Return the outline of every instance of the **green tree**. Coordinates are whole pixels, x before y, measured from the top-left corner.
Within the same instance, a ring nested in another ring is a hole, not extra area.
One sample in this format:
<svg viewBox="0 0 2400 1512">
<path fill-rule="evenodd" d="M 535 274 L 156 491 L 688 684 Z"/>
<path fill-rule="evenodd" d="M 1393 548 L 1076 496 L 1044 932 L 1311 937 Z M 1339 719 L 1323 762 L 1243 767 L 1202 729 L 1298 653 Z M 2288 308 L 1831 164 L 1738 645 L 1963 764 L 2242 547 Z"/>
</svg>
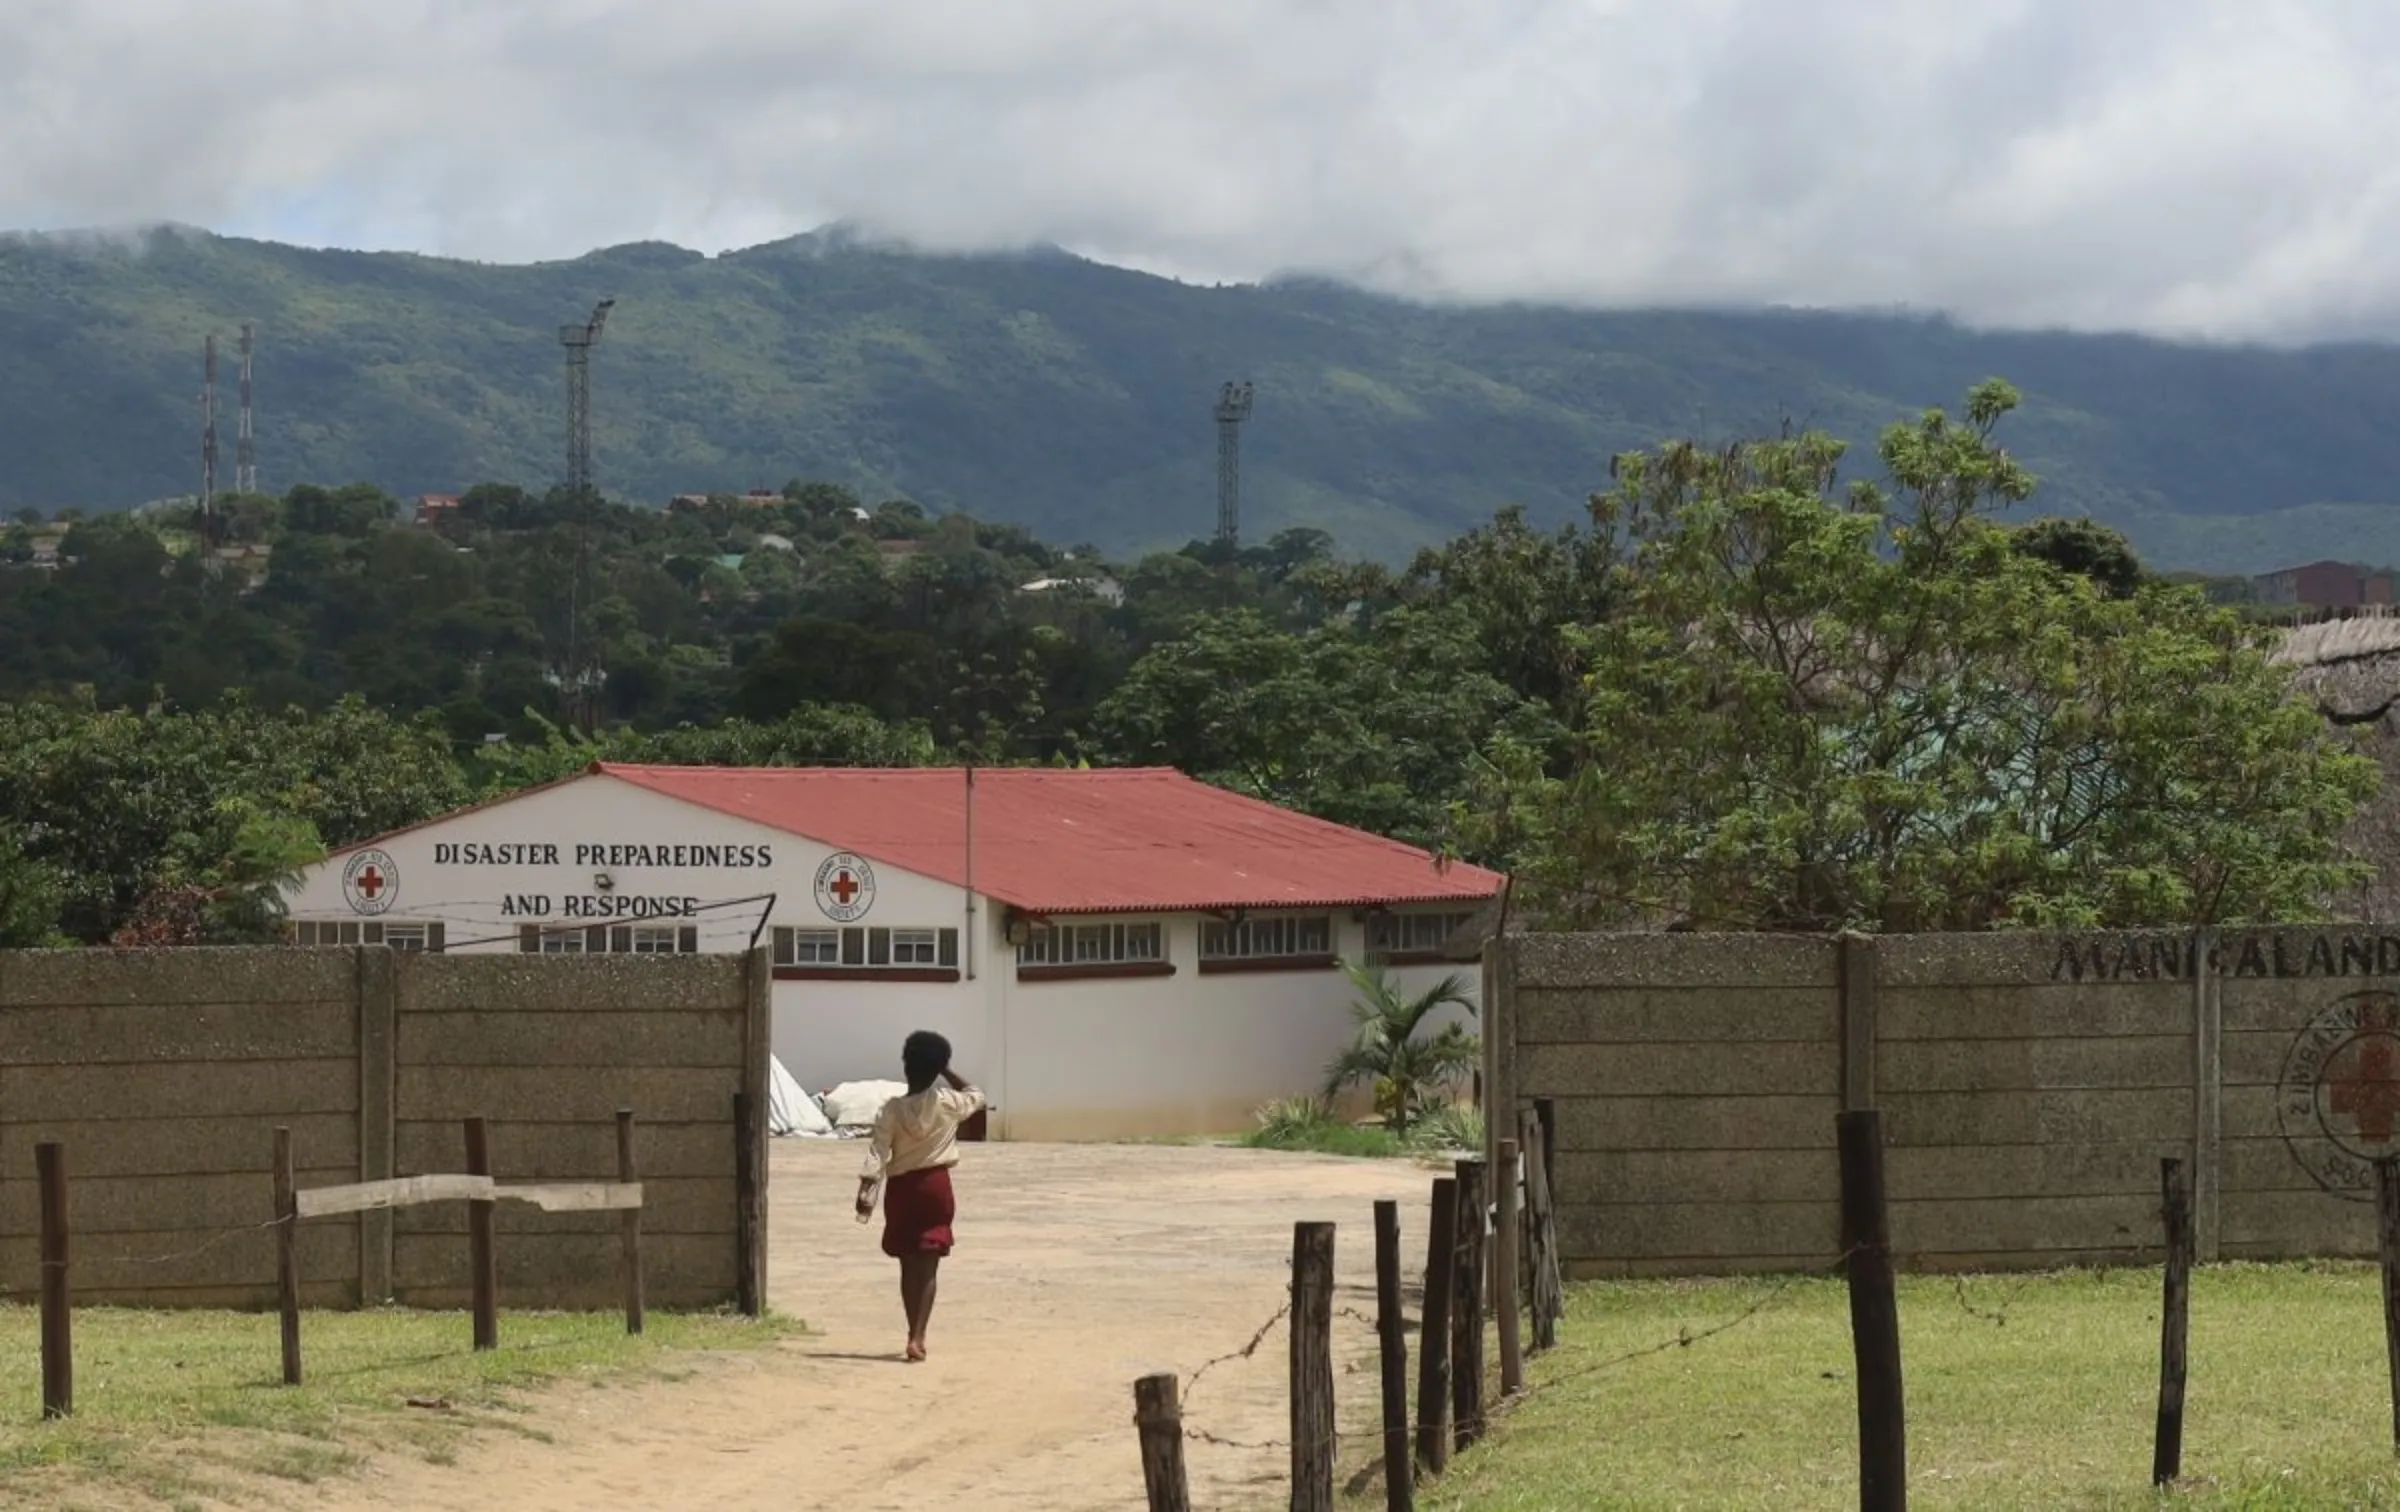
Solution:
<svg viewBox="0 0 2400 1512">
<path fill-rule="evenodd" d="M 203 712 L 102 710 L 89 702 L 0 705 L 0 828 L 13 829 L 25 856 L 47 868 L 59 882 L 59 925 L 69 937 L 92 944 L 109 939 L 136 914 L 156 914 L 161 891 L 201 888 L 211 906 L 261 882 L 261 859 L 305 854 L 319 839 L 341 845 L 444 812 L 463 801 L 467 791 L 441 728 L 425 720 L 397 721 L 352 699 L 319 716 L 301 710 L 269 715 L 236 698 Z"/>
<path fill-rule="evenodd" d="M 1502 746 L 1479 823 L 1488 841 L 1512 846 L 1535 905 L 1562 925 L 1674 924 L 1707 929 L 1892 930 L 2245 923 L 2310 917 L 2363 872 L 2337 838 L 2376 772 L 2292 692 L 2254 631 L 2189 591 L 2152 584 L 2122 596 L 2017 545 L 1989 516 L 2031 494 L 2035 480 L 1993 440 L 2017 396 L 1997 381 L 1974 390 L 1962 423 L 1937 410 L 1887 432 L 1880 447 L 1887 483 L 1835 492 L 1841 445 L 1816 433 L 1715 449 L 1686 444 L 1618 459 L 1613 489 L 1592 501 L 1599 532 L 1622 542 L 1610 613 L 1578 631 L 1587 707 L 1572 768 L 1561 776 Z"/>
<path fill-rule="evenodd" d="M 1484 655 L 1462 615 L 1438 607 L 1395 610 L 1367 626 L 1332 624 L 1302 634 L 1281 630 L 1253 608 L 1200 616 L 1181 637 L 1160 644 L 1141 657 L 1094 714 L 1094 752 L 1110 762 L 1168 764 L 1209 781 L 1332 820 L 1422 844 L 1440 844 L 1448 834 L 1450 806 L 1467 793 L 1477 746 L 1495 731 L 1506 731 L 1528 748 L 1549 752 L 1558 732 L 1545 707 L 1526 700 L 1484 669 Z"/>
<path fill-rule="evenodd" d="M 2127 597 L 2140 587 L 2147 574 L 2124 535 L 2089 518 L 2054 518 L 2037 519 L 2015 530 L 2011 542 L 2018 551 L 2090 579 L 2110 596 Z"/>
<path fill-rule="evenodd" d="M 1571 632 L 1606 613 L 1613 562 L 1606 536 L 1569 526 L 1547 535 L 1530 527 L 1520 507 L 1500 511 L 1491 522 L 1439 548 L 1420 552 L 1407 574 L 1413 587 L 1468 617 L 1490 672 L 1523 694 L 1549 703 L 1562 719 L 1573 719 L 1580 682 Z"/>
<path fill-rule="evenodd" d="M 887 725 L 863 709 L 815 706 L 793 710 L 779 720 L 766 723 L 735 719 L 650 733 L 616 729 L 592 735 L 561 727 L 531 712 L 527 717 L 542 734 L 538 741 L 506 743 L 485 748 L 477 756 L 481 790 L 493 795 L 567 777 L 597 761 L 643 764 L 738 766 L 843 766 L 902 767 L 934 764 L 941 754 L 923 724 Z"/>
<path fill-rule="evenodd" d="M 288 895 L 298 889 L 298 872 L 324 856 L 325 848 L 309 822 L 237 797 L 215 806 L 207 832 L 177 837 L 155 881 L 113 931 L 109 943 L 122 949 L 270 943 L 279 937 Z"/>
<path fill-rule="evenodd" d="M 0 827 L 0 949 L 32 948 L 65 942 L 58 928 L 63 892 L 59 879 L 49 866 L 26 855 L 19 837 L 12 827 Z"/>
<path fill-rule="evenodd" d="M 1454 974 L 1411 996 L 1387 972 L 1347 961 L 1343 965 L 1358 994 L 1351 1007 L 1356 1029 L 1353 1041 L 1326 1069 L 1325 1094 L 1330 1099 L 1354 1084 L 1369 1084 L 1375 1109 L 1395 1135 L 1402 1134 L 1436 1102 L 1443 1090 L 1469 1075 L 1478 1062 L 1478 1041 L 1456 1022 L 1430 1035 L 1419 1035 L 1426 1021 L 1444 1007 L 1456 1005 L 1472 1014 L 1476 1005 L 1466 992 L 1464 977 Z"/>
</svg>

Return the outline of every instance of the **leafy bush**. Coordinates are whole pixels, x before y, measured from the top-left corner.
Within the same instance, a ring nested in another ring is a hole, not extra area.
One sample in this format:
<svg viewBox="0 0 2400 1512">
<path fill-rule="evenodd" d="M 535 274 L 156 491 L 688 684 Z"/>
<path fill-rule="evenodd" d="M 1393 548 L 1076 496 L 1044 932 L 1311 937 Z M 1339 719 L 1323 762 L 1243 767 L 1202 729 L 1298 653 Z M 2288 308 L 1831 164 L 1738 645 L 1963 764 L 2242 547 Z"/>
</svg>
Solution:
<svg viewBox="0 0 2400 1512">
<path fill-rule="evenodd" d="M 1455 1151 L 1479 1153 L 1485 1148 L 1486 1124 L 1482 1109 L 1470 1105 L 1454 1103 L 1441 1103 L 1432 1108 L 1410 1129 L 1407 1142 L 1411 1150 L 1420 1153 Z"/>
<path fill-rule="evenodd" d="M 1327 1067 L 1325 1093 L 1330 1098 L 1355 1083 L 1372 1086 L 1376 1110 L 1397 1137 L 1405 1138 L 1413 1121 L 1442 1103 L 1442 1089 L 1467 1079 L 1479 1059 L 1479 1039 L 1452 1023 L 1421 1039 L 1418 1029 L 1443 1007 L 1454 1005 L 1476 1012 L 1462 975 L 1454 973 L 1421 993 L 1410 997 L 1390 972 L 1346 961 L 1342 965 L 1359 995 L 1351 1007 L 1356 1026 L 1354 1041 Z"/>
<path fill-rule="evenodd" d="M 1240 1141 L 1247 1147 L 1368 1158 L 1383 1158 L 1399 1155 L 1404 1148 L 1400 1139 L 1386 1128 L 1351 1123 L 1335 1118 L 1322 1100 L 1312 1097 L 1290 1097 L 1267 1103 L 1256 1112 L 1257 1126 Z"/>
</svg>

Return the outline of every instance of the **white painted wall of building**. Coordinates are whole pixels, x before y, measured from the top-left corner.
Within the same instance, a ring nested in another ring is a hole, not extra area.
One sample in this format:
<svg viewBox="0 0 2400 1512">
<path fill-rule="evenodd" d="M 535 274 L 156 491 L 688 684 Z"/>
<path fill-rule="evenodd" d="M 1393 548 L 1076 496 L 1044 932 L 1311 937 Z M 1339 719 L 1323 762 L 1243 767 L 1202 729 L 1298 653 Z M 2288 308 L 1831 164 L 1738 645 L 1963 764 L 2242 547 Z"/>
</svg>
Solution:
<svg viewBox="0 0 2400 1512">
<path fill-rule="evenodd" d="M 779 981 L 775 984 L 772 1040 L 775 1055 L 803 1087 L 821 1093 L 845 1081 L 901 1079 L 900 1047 L 908 1033 L 919 1029 L 938 1032 L 950 1041 L 957 1068 L 973 1077 L 992 1059 L 988 983 L 962 981 L 950 984 L 877 981 Z"/>
<path fill-rule="evenodd" d="M 810 884 L 817 859 L 803 842 L 603 776 L 589 776 L 435 821 L 378 843 L 389 863 L 388 899 L 380 912 L 361 911 L 343 884 L 344 867 L 358 855 L 338 856 L 307 871 L 288 905 L 293 919 L 404 924 L 443 922 L 450 948 L 515 952 L 520 925 L 561 928 L 598 922 L 638 922 L 630 917 L 592 917 L 638 897 L 690 900 L 703 950 L 744 950 L 767 907 L 763 894 L 780 893 L 781 910 L 810 906 Z M 624 853 L 578 853 L 578 847 L 625 847 L 640 844 L 659 848 L 703 846 L 765 848 L 765 866 L 676 866 L 671 855 L 644 864 Z M 451 852 L 466 847 L 518 847 L 504 864 L 476 864 Z"/>
<path fill-rule="evenodd" d="M 872 906 L 850 923 L 895 928 L 961 928 L 960 981 L 945 983 L 858 978 L 775 982 L 772 1033 L 773 1052 L 803 1086 L 820 1091 L 847 1080 L 897 1078 L 900 1043 L 912 1029 L 933 1029 L 951 1040 L 959 1069 L 986 1087 L 998 1111 L 996 1138 L 1094 1139 L 1240 1132 L 1262 1102 L 1319 1089 L 1324 1066 L 1351 1034 L 1352 984 L 1340 970 L 1199 973 L 1199 917 L 1165 917 L 1170 976 L 1021 982 L 1003 933 L 1004 907 L 979 899 L 970 947 L 964 889 L 870 861 L 876 885 Z M 704 951 L 737 951 L 771 943 L 773 927 L 838 928 L 819 906 L 815 876 L 834 848 L 595 774 L 437 821 L 379 844 L 394 883 L 380 912 L 361 913 L 344 883 L 345 855 L 308 870 L 289 905 L 294 920 L 443 924 L 450 949 L 516 952 L 518 927 L 634 921 L 628 916 L 592 917 L 630 898 L 670 899 L 697 909 L 689 921 Z M 690 865 L 692 846 L 763 849 L 766 865 Z M 1352 960 L 1365 953 L 1365 925 L 1334 911 L 1335 949 Z M 1428 988 L 1453 968 L 1399 967 L 1395 973 L 1410 991 Z M 468 864 L 466 846 L 517 846 L 503 865 Z M 621 847 L 651 845 L 647 864 Z M 1477 973 L 1458 967 L 1471 994 Z M 1465 1018 L 1450 1009 L 1434 1025 Z"/>
<path fill-rule="evenodd" d="M 584 914 L 617 905 L 601 898 L 667 897 L 698 905 L 691 919 L 702 951 L 738 951 L 771 944 L 774 927 L 837 928 L 817 901 L 816 874 L 835 848 L 693 805 L 604 775 L 593 775 L 437 821 L 380 843 L 395 881 L 383 912 L 361 913 L 343 882 L 343 857 L 311 869 L 289 904 L 293 919 L 400 925 L 441 922 L 452 949 L 514 952 L 524 923 L 556 929 L 591 922 Z M 821 1090 L 843 1080 L 895 1077 L 900 1039 L 913 1027 L 947 1033 L 962 1061 L 984 1058 L 986 1013 L 980 984 L 778 981 L 774 993 L 773 1049 L 802 1085 Z M 953 885 L 869 862 L 876 885 L 871 906 L 850 923 L 871 927 L 964 929 L 966 893 Z M 764 849 L 769 865 L 745 867 L 674 865 L 672 854 L 641 859 L 577 849 L 645 844 L 662 853 L 672 846 Z M 476 865 L 461 859 L 471 846 L 510 847 L 511 865 Z M 605 870 L 614 886 L 603 891 L 593 879 Z"/>
<path fill-rule="evenodd" d="M 1210 973 L 1198 972 L 1200 918 L 1183 914 L 1168 921 L 1168 954 L 1177 971 L 1170 977 L 1057 981 L 1005 981 L 1001 991 L 1006 1050 L 995 1096 L 1007 1137 L 1018 1139 L 1090 1139 L 1242 1132 L 1265 1101 L 1320 1091 L 1326 1065 L 1351 1039 L 1355 989 L 1339 969 Z M 1351 960 L 1365 951 L 1365 925 L 1335 914 L 1336 950 Z M 1423 991 L 1441 980 L 1448 968 L 1400 967 L 1393 974 L 1406 991 Z M 1427 1024 L 1425 1034 L 1453 1022 L 1475 1023 L 1463 1010 L 1446 1009 Z M 1470 996 L 1476 991 L 1475 972 L 1461 972 Z"/>
</svg>

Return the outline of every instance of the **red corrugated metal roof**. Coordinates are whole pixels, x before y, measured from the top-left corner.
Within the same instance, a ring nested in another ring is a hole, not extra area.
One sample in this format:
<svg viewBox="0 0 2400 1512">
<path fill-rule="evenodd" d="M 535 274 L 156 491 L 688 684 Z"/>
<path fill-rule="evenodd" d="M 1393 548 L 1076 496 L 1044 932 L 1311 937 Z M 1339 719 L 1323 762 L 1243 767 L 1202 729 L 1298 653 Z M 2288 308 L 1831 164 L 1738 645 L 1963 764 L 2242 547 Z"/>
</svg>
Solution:
<svg viewBox="0 0 2400 1512">
<path fill-rule="evenodd" d="M 980 768 L 975 771 L 973 886 L 981 894 L 1037 914 L 1362 906 L 1449 901 L 1476 904 L 1497 894 L 1502 877 L 1462 862 L 1442 867 L 1425 851 L 1209 786 L 1168 768 L 1085 770 Z M 595 771 L 658 793 L 857 853 L 867 858 L 955 885 L 967 885 L 964 769 L 709 768 L 597 764 Z"/>
</svg>

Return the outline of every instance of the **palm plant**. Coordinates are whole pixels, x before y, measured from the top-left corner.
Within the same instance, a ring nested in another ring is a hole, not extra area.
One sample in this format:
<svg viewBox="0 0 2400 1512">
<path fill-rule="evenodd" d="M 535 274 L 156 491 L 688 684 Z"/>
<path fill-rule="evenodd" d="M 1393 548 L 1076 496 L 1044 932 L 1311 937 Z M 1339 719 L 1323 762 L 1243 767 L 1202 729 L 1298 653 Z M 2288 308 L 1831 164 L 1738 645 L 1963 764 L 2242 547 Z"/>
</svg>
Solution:
<svg viewBox="0 0 2400 1512">
<path fill-rule="evenodd" d="M 1421 993 L 1408 996 L 1386 971 L 1345 961 L 1344 967 L 1359 995 L 1350 1007 L 1358 1028 L 1353 1043 L 1327 1066 L 1326 1094 L 1329 1098 L 1362 1081 L 1372 1085 L 1375 1109 L 1395 1134 L 1405 1134 L 1410 1124 L 1436 1102 L 1443 1086 L 1461 1079 L 1473 1069 L 1479 1057 L 1479 1040 L 1456 1024 L 1445 1025 L 1439 1032 L 1420 1039 L 1418 1031 L 1425 1021 L 1444 1006 L 1457 1005 L 1475 1013 L 1463 975 L 1453 974 Z"/>
</svg>

